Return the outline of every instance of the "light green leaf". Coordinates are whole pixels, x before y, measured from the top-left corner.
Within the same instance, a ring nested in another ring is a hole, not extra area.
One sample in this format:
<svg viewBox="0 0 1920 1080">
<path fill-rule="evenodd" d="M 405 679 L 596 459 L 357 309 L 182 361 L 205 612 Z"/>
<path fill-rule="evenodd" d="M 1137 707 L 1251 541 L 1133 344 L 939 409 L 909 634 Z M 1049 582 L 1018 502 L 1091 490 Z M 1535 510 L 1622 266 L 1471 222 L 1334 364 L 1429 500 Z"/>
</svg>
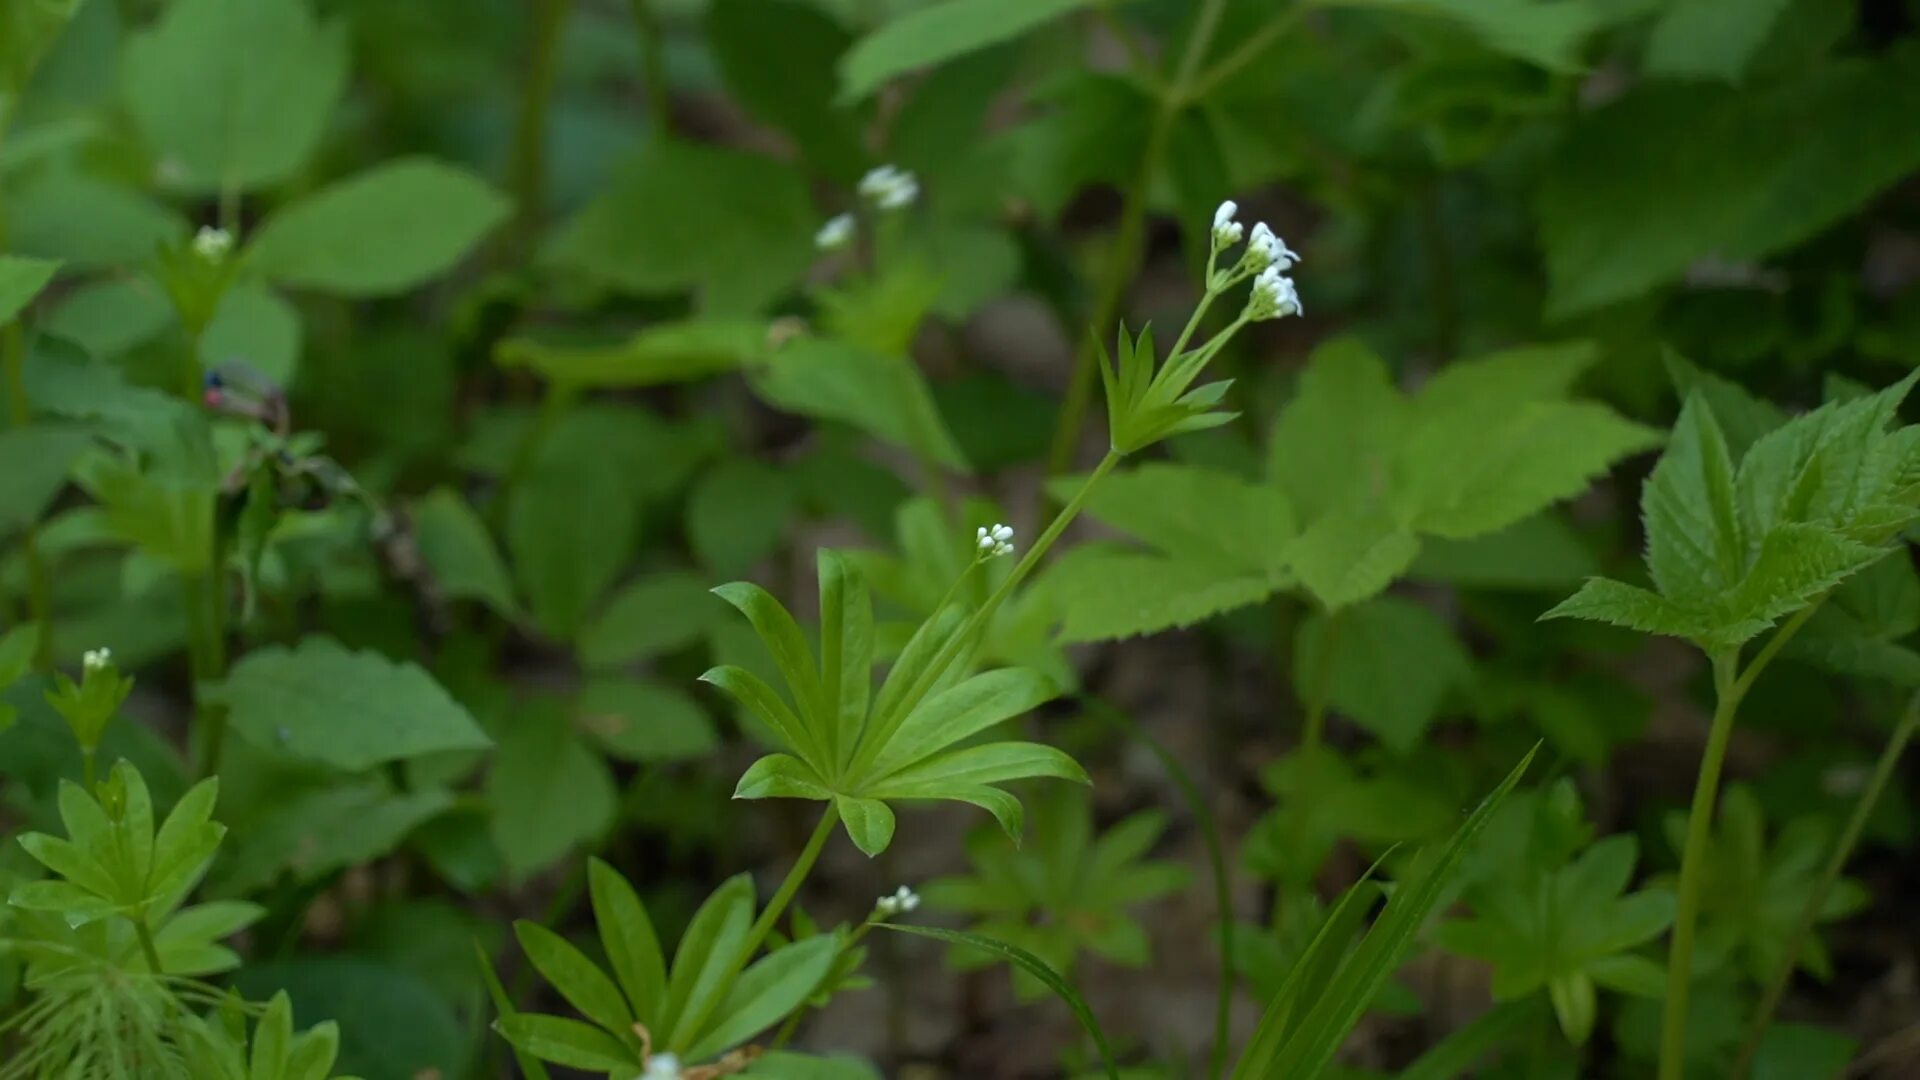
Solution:
<svg viewBox="0 0 1920 1080">
<path fill-rule="evenodd" d="M 247 282 L 230 287 L 200 341 L 201 362 L 208 367 L 239 360 L 282 387 L 292 382 L 301 356 L 302 328 L 299 312 L 283 297 L 263 283 Z"/>
<path fill-rule="evenodd" d="M 690 1028 L 710 1015 L 718 999 L 726 992 L 738 969 L 734 966 L 753 919 L 754 897 L 751 877 L 743 873 L 729 879 L 713 892 L 694 915 L 677 948 L 669 976 L 669 1008 L 655 1034 L 656 1048 L 678 1052 L 688 1050 L 700 1033 Z"/>
<path fill-rule="evenodd" d="M 232 729 L 257 745 L 351 771 L 439 751 L 485 749 L 491 743 L 467 712 L 423 670 L 411 663 L 398 664 L 376 653 L 350 651 L 330 638 L 314 636 L 293 647 L 271 646 L 246 654 L 207 698 L 228 708 Z"/>
<path fill-rule="evenodd" d="M 175 241 L 186 232 L 186 224 L 177 214 L 144 194 L 64 167 L 37 172 L 8 191 L 8 246 L 18 254 L 61 259 L 69 270 L 97 267 L 119 267 L 150 259 L 158 246 Z"/>
<path fill-rule="evenodd" d="M 429 159 L 416 157 L 389 161 L 323 189 L 270 215 L 243 252 L 248 268 L 282 284 L 352 297 L 382 296 L 405 291 L 447 271 L 509 214 L 508 200 L 472 174 Z"/>
<path fill-rule="evenodd" d="M 1035 586 L 1061 611 L 1064 621 L 1060 636 L 1065 643 L 1112 640 L 1193 625 L 1222 613 L 1261 601 L 1285 584 L 1286 579 L 1239 572 L 1091 543 L 1071 550 L 1048 568 Z"/>
<path fill-rule="evenodd" d="M 1391 749 L 1404 754 L 1416 746 L 1448 693 L 1466 684 L 1472 673 L 1470 657 L 1445 621 L 1426 606 L 1396 597 L 1378 597 L 1330 615 L 1316 612 L 1300 629 L 1295 646 L 1294 671 L 1304 673 L 1326 672 L 1328 703 L 1379 737 Z"/>
<path fill-rule="evenodd" d="M 732 796 L 736 799 L 793 798 L 826 801 L 834 798 L 825 781 L 811 766 L 788 754 L 771 754 L 758 759 L 742 775 Z"/>
<path fill-rule="evenodd" d="M 496 1022 L 496 1028 L 513 1045 L 543 1060 L 571 1068 L 610 1073 L 640 1068 L 638 1054 L 624 1046 L 612 1036 L 581 1022 L 560 1017 L 523 1013 L 504 1017 Z"/>
<path fill-rule="evenodd" d="M 321 27 L 300 0 L 180 0 L 168 7 L 157 25 L 129 40 L 120 66 L 123 98 L 139 129 L 162 156 L 161 180 L 183 191 L 206 195 L 225 189 L 245 190 L 286 179 L 310 157 L 346 84 L 348 61 L 347 30 L 343 20 Z"/>
<path fill-rule="evenodd" d="M 727 607 L 710 593 L 704 576 L 685 571 L 668 571 L 641 577 L 615 594 L 603 611 L 581 630 L 575 642 L 582 662 L 593 667 L 616 667 L 673 651 L 699 640 L 730 617 Z"/>
<path fill-rule="evenodd" d="M 1294 515 L 1286 496 L 1273 486 L 1252 483 L 1230 474 L 1197 466 L 1154 463 L 1106 477 L 1087 501 L 1085 513 L 1185 560 L 1226 570 L 1272 573 L 1283 565 L 1287 546 L 1296 534 Z M 1049 485 L 1056 497 L 1064 501 L 1084 483 L 1080 478 L 1063 478 Z"/>
<path fill-rule="evenodd" d="M 1019 36 L 1089 4 L 1092 0 L 943 0 L 895 18 L 859 40 L 840 63 L 841 98 L 854 101 L 866 97 L 885 82 L 908 71 L 935 65 Z"/>
<path fill-rule="evenodd" d="M 1333 511 L 1316 521 L 1293 543 L 1288 558 L 1294 574 L 1325 608 L 1338 609 L 1376 595 L 1409 568 L 1419 550 L 1419 540 L 1384 515 L 1342 510 Z"/>
<path fill-rule="evenodd" d="M 1535 0 L 1317 0 L 1323 6 L 1368 8 L 1429 18 L 1451 23 L 1472 35 L 1488 48 L 1553 71 L 1577 71 L 1583 68 L 1582 51 L 1587 41 L 1597 32 L 1635 10 L 1631 5 L 1602 3 L 1595 0 L 1558 0 L 1552 3 Z"/>
<path fill-rule="evenodd" d="M 536 923 L 522 919 L 514 922 L 514 933 L 530 963 L 569 1004 L 600 1027 L 623 1039 L 629 1037 L 635 1017 L 615 983 L 577 948 L 555 933 Z"/>
<path fill-rule="evenodd" d="M 1021 668 L 1006 668 L 978 674 L 921 702 L 893 732 L 871 762 L 871 776 L 884 777 L 907 768 L 948 747 L 1030 711 L 1058 696 L 1060 690 L 1037 671 Z"/>
<path fill-rule="evenodd" d="M 687 1054 L 691 1060 L 704 1060 L 719 1055 L 778 1022 L 805 1002 L 831 970 L 843 942 L 834 934 L 825 934 L 783 947 L 758 961 L 741 974 L 710 1023 L 710 1028 Z"/>
<path fill-rule="evenodd" d="M 1743 0 L 1737 4 L 1718 0 L 1672 0 L 1654 23 L 1643 68 L 1650 75 L 1680 78 L 1715 79 L 1738 83 L 1791 0 Z"/>
<path fill-rule="evenodd" d="M 1503 529 L 1466 540 L 1426 539 L 1408 574 L 1414 579 L 1476 589 L 1553 590 L 1577 586 L 1584 578 L 1597 575 L 1600 568 L 1593 551 L 1558 511 L 1549 511 L 1531 516 Z"/>
<path fill-rule="evenodd" d="M 175 312 L 159 284 L 146 277 L 116 277 L 89 282 L 67 293 L 46 317 L 44 327 L 50 335 L 75 342 L 95 358 L 115 357 L 153 338 L 178 321 Z"/>
<path fill-rule="evenodd" d="M 1574 594 L 1544 614 L 1540 618 L 1579 618 L 1602 622 L 1642 632 L 1695 639 L 1707 629 L 1699 615 L 1654 592 L 1604 578 L 1594 578 L 1589 580 Z"/>
<path fill-rule="evenodd" d="M 522 880 L 564 856 L 575 847 L 595 839 L 614 822 L 618 797 L 607 764 L 574 734 L 564 707 L 555 701 L 536 701 L 510 715 L 487 778 L 486 793 L 492 812 L 492 834 L 511 874 Z"/>
<path fill-rule="evenodd" d="M 1340 504 L 1376 502 L 1386 496 L 1388 457 L 1406 422 L 1407 405 L 1394 384 L 1381 357 L 1357 338 L 1343 336 L 1316 347 L 1295 392 L 1274 426 L 1269 449 L 1268 476 L 1289 497 L 1302 522 L 1313 522 Z"/>
<path fill-rule="evenodd" d="M 663 955 L 652 922 L 631 884 L 608 864 L 594 857 L 588 865 L 590 898 L 602 944 L 615 974 L 636 1016 L 644 1022 L 652 1022 L 666 1006 L 666 970 Z"/>
<path fill-rule="evenodd" d="M 578 725 L 595 739 L 608 754 L 630 761 L 657 762 L 684 760 L 704 756 L 719 746 L 719 736 L 711 718 L 693 699 L 680 690 L 660 684 L 607 675 L 593 680 L 584 685 L 577 704 Z"/>
<path fill-rule="evenodd" d="M 833 727 L 839 701 L 827 702 L 812 649 L 792 614 L 766 590 L 749 582 L 736 582 L 717 587 L 711 591 L 746 616 L 777 666 L 782 679 L 795 699 L 793 703 L 803 724 L 800 734 L 804 740 L 795 746 L 810 763 L 824 763 L 824 731 Z"/>
<path fill-rule="evenodd" d="M 14 255 L 0 255 L 0 326 L 10 322 L 47 286 L 60 265 L 58 261 Z"/>
<path fill-rule="evenodd" d="M 456 490 L 441 486 L 412 505 L 411 514 L 418 550 L 441 594 L 447 598 L 480 600 L 504 616 L 512 618 L 518 611 L 507 567 L 484 523 Z"/>
<path fill-rule="evenodd" d="M 833 802 L 850 838 L 859 849 L 870 857 L 877 857 L 887 849 L 894 835 L 896 822 L 894 813 L 885 803 L 877 799 L 835 796 Z"/>
<path fill-rule="evenodd" d="M 1818 526 L 1790 524 L 1777 527 L 1765 535 L 1747 576 L 1726 597 L 1714 630 L 1730 644 L 1751 637 L 1780 617 L 1798 611 L 1848 577 L 1887 555 L 1885 550 L 1860 544 Z"/>
<path fill-rule="evenodd" d="M 874 353 L 843 342 L 823 339 L 804 339 L 788 344 L 749 377 L 754 390 L 774 406 L 817 418 L 847 423 L 875 437 L 915 451 L 948 468 L 964 472 L 968 466 L 945 423 L 918 368 L 908 359 Z"/>
<path fill-rule="evenodd" d="M 549 342 L 533 338 L 509 338 L 495 347 L 495 361 L 503 368 L 525 368 L 557 384 L 585 388 L 634 388 L 696 381 L 740 366 L 766 349 L 768 326 L 750 321 L 685 320 L 650 326 L 622 342 L 601 345 Z"/>
<path fill-rule="evenodd" d="M 285 871 L 298 883 L 312 882 L 345 867 L 363 864 L 391 854 L 418 828 L 453 806 L 453 794 L 445 789 L 394 793 L 379 783 L 349 783 L 294 795 L 273 806 L 238 834 L 229 857 L 218 866 L 211 887 L 222 895 L 244 895 L 271 884 Z"/>
<path fill-rule="evenodd" d="M 1681 603 L 1719 596 L 1744 577 L 1747 541 L 1736 508 L 1733 466 L 1725 439 L 1707 401 L 1698 394 L 1688 397 L 1667 448 L 1642 492 L 1642 513 L 1647 536 L 1647 566 L 1661 594 Z"/>
<path fill-rule="evenodd" d="M 852 41 L 847 31 L 816 6 L 791 0 L 714 0 L 707 13 L 706 38 L 733 101 L 762 121 L 786 133 L 802 155 L 833 179 L 846 183 L 856 179 L 867 160 L 855 114 L 835 107 L 835 65 Z"/>
</svg>

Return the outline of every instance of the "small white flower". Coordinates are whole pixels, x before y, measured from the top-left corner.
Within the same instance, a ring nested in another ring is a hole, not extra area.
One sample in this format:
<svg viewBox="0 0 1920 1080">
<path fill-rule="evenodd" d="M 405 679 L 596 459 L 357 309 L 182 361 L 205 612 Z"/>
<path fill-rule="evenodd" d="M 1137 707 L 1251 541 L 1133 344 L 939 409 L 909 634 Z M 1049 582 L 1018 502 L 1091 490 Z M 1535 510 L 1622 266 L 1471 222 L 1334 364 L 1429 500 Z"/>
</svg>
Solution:
<svg viewBox="0 0 1920 1080">
<path fill-rule="evenodd" d="M 198 230 L 193 242 L 193 250 L 202 258 L 211 262 L 221 261 L 231 250 L 233 242 L 232 236 L 227 230 L 211 226 L 204 226 Z"/>
<path fill-rule="evenodd" d="M 1237 203 L 1232 200 L 1226 200 L 1219 205 L 1213 217 L 1212 234 L 1216 246 L 1223 247 L 1239 242 L 1244 234 L 1244 227 L 1234 219 L 1238 211 Z"/>
<path fill-rule="evenodd" d="M 1248 244 L 1249 255 L 1262 267 L 1272 267 L 1282 271 L 1289 270 L 1301 260 L 1263 221 L 1254 226 Z"/>
<path fill-rule="evenodd" d="M 102 669 L 108 666 L 112 660 L 110 648 L 102 647 L 98 649 L 88 650 L 83 654 L 83 665 L 85 670 L 90 671 Z"/>
<path fill-rule="evenodd" d="M 863 177 L 858 186 L 859 193 L 873 202 L 881 209 L 892 210 L 903 208 L 913 203 L 918 198 L 919 188 L 917 180 L 913 174 L 891 165 L 882 165 L 871 170 Z"/>
<path fill-rule="evenodd" d="M 920 904 L 920 896 L 907 886 L 902 885 L 892 894 L 880 897 L 875 903 L 875 912 L 883 918 L 914 911 Z"/>
<path fill-rule="evenodd" d="M 681 1080 L 683 1075 L 679 1056 L 672 1053 L 659 1053 L 651 1056 L 647 1061 L 646 1070 L 638 1080 Z"/>
<path fill-rule="evenodd" d="M 1301 314 L 1303 310 L 1293 281 L 1282 274 L 1277 266 L 1270 266 L 1255 277 L 1250 295 L 1248 307 L 1250 317 L 1255 320 L 1261 320 Z"/>
<path fill-rule="evenodd" d="M 856 224 L 853 214 L 843 213 L 832 218 L 822 225 L 815 235 L 815 246 L 822 250 L 834 250 L 846 246 L 854 236 Z"/>
<path fill-rule="evenodd" d="M 990 527 L 979 527 L 976 531 L 976 545 L 979 551 L 988 557 L 996 557 L 1010 554 L 1013 550 L 1011 542 L 1014 534 L 1012 528 L 1003 524 L 997 523 Z"/>
</svg>

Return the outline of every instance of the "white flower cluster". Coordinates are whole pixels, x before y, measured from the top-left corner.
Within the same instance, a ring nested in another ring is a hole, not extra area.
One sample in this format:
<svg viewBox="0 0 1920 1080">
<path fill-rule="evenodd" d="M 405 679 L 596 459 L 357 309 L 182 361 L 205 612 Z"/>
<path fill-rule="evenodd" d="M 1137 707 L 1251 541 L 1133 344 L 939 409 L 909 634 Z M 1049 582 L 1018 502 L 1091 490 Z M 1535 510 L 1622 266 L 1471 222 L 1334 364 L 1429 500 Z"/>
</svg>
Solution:
<svg viewBox="0 0 1920 1080">
<path fill-rule="evenodd" d="M 111 664 L 112 658 L 110 648 L 102 647 L 97 649 L 87 650 L 83 655 L 83 666 L 85 670 L 90 671 L 102 669 Z"/>
<path fill-rule="evenodd" d="M 875 903 L 875 913 L 884 918 L 912 912 L 920 905 L 920 896 L 907 886 L 902 885 L 893 894 L 880 897 Z"/>
<path fill-rule="evenodd" d="M 918 198 L 919 186 L 915 175 L 892 165 L 882 165 L 867 172 L 858 185 L 858 192 L 883 210 L 898 210 L 911 204 Z"/>
<path fill-rule="evenodd" d="M 822 225 L 815 237 L 816 247 L 824 251 L 836 250 L 844 247 L 852 240 L 856 230 L 856 221 L 851 213 L 842 213 L 832 218 Z"/>
<path fill-rule="evenodd" d="M 985 557 L 996 557 L 1012 554 L 1013 547 L 1011 542 L 1014 534 L 1012 528 L 1006 525 L 997 523 L 990 527 L 982 526 L 976 530 L 976 540 L 977 548 Z"/>
<path fill-rule="evenodd" d="M 221 262 L 233 247 L 233 237 L 227 230 L 211 226 L 202 226 L 193 239 L 193 249 L 197 255 L 210 262 Z"/>
<path fill-rule="evenodd" d="M 1302 314 L 1303 309 L 1295 284 L 1286 274 L 1301 260 L 1263 221 L 1254 225 L 1244 254 L 1237 268 L 1215 276 L 1219 287 L 1242 279 L 1242 275 L 1252 274 L 1254 278 L 1247 309 L 1247 316 L 1255 321 Z M 1212 233 L 1216 251 L 1238 241 L 1244 233 L 1240 223 L 1234 219 L 1239 207 L 1229 199 L 1221 204 L 1214 214 Z"/>
<path fill-rule="evenodd" d="M 659 1053 L 648 1058 L 645 1072 L 635 1080 L 682 1080 L 683 1073 L 678 1055 L 671 1053 Z"/>
</svg>

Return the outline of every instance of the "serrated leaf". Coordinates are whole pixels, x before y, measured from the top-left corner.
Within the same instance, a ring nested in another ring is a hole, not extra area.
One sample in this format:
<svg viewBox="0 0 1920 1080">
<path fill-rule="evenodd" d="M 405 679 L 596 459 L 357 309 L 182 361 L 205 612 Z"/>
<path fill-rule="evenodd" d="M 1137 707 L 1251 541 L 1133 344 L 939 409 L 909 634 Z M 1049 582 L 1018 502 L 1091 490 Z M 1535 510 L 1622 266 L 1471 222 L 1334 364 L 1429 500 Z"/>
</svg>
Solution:
<svg viewBox="0 0 1920 1080">
<path fill-rule="evenodd" d="M 1108 545 L 1087 545 L 1075 548 L 1048 568 L 1036 586 L 1063 615 L 1062 642 L 1079 642 L 1111 640 L 1189 626 L 1225 612 L 1259 602 L 1284 585 L 1286 579 L 1273 579 L 1261 574 L 1236 573 L 1156 555 L 1125 550 Z"/>
<path fill-rule="evenodd" d="M 1608 579 L 1596 578 L 1589 580 L 1573 595 L 1542 615 L 1541 619 L 1560 618 L 1579 618 L 1602 622 L 1642 632 L 1694 639 L 1706 630 L 1704 623 L 1697 614 L 1654 592 Z"/>
<path fill-rule="evenodd" d="M 382 296 L 406 291 L 449 269 L 507 216 L 511 205 L 502 195 L 472 174 L 424 157 L 392 160 L 336 183 L 272 214 L 242 252 L 248 268 L 281 284 L 352 297 Z"/>
<path fill-rule="evenodd" d="M 1196 466 L 1155 463 L 1107 476 L 1086 502 L 1086 514 L 1192 563 L 1255 573 L 1272 573 L 1282 567 L 1287 546 L 1297 529 L 1288 499 L 1275 487 L 1252 483 L 1227 473 Z M 1049 485 L 1056 497 L 1065 500 L 1081 487 L 1082 478 L 1064 478 Z"/>
<path fill-rule="evenodd" d="M 1420 548 L 1419 540 L 1384 514 L 1338 509 L 1318 519 L 1290 547 L 1287 560 L 1294 574 L 1325 608 L 1332 610 L 1360 602 L 1381 592 L 1411 565 Z"/>
<path fill-rule="evenodd" d="M 331 638 L 309 637 L 295 647 L 272 646 L 248 653 L 208 695 L 209 700 L 226 706 L 234 731 L 260 746 L 352 771 L 439 751 L 484 749 L 492 744 L 467 712 L 423 670 L 411 663 L 397 664 L 375 653 L 350 651 Z"/>
<path fill-rule="evenodd" d="M 1747 542 L 1736 504 L 1733 466 L 1725 438 L 1705 398 L 1696 394 L 1687 399 L 1666 450 L 1642 492 L 1642 513 L 1647 536 L 1647 566 L 1661 594 L 1684 604 L 1720 596 L 1744 577 Z"/>
<path fill-rule="evenodd" d="M 1378 354 L 1355 337 L 1343 337 L 1317 346 L 1300 378 L 1294 397 L 1282 411 L 1271 435 L 1267 475 L 1290 499 L 1302 522 L 1311 523 L 1341 504 L 1376 502 L 1386 495 L 1388 456 L 1406 421 L 1407 406 Z"/>
</svg>

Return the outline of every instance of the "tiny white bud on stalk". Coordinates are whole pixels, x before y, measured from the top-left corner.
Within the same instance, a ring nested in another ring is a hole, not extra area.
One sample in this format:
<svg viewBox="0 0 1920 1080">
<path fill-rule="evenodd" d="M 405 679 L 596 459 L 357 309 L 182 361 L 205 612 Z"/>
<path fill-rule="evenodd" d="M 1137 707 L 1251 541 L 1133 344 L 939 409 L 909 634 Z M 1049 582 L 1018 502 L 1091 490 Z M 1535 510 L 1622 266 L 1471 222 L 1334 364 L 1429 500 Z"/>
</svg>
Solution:
<svg viewBox="0 0 1920 1080">
<path fill-rule="evenodd" d="M 1274 266 L 1262 271 L 1255 279 L 1249 296 L 1248 313 L 1250 318 L 1257 321 L 1301 314 L 1303 310 L 1293 281 L 1281 273 L 1278 267 Z"/>
<path fill-rule="evenodd" d="M 1244 227 L 1234 219 L 1238 211 L 1237 203 L 1232 200 L 1226 200 L 1219 205 L 1214 214 L 1212 226 L 1212 236 L 1216 247 L 1226 247 L 1240 241 L 1244 235 Z"/>
<path fill-rule="evenodd" d="M 882 165 L 871 170 L 864 175 L 858 186 L 858 192 L 881 209 L 894 210 L 903 208 L 913 203 L 918 198 L 919 188 L 917 180 L 913 174 L 891 165 Z"/>
<path fill-rule="evenodd" d="M 1248 244 L 1249 256 L 1262 268 L 1272 267 L 1282 271 L 1289 270 L 1301 260 L 1263 221 L 1254 226 Z"/>
<path fill-rule="evenodd" d="M 854 216 L 845 212 L 825 222 L 817 232 L 815 238 L 816 247 L 822 250 L 834 250 L 844 247 L 852 240 L 856 226 Z"/>
<path fill-rule="evenodd" d="M 103 669 L 111 663 L 111 652 L 109 648 L 103 647 L 98 649 L 88 650 L 83 654 L 83 668 L 88 671 Z"/>
<path fill-rule="evenodd" d="M 202 258 L 211 262 L 219 262 L 232 250 L 233 237 L 227 230 L 210 226 L 203 226 L 196 234 L 193 241 L 193 250 Z"/>
<path fill-rule="evenodd" d="M 1014 533 L 1011 527 L 997 523 L 990 527 L 981 527 L 976 530 L 976 548 L 987 557 L 997 557 L 1009 554 L 1014 550 L 1011 543 Z"/>
<path fill-rule="evenodd" d="M 645 1073 L 637 1080 L 682 1080 L 683 1073 L 678 1055 L 673 1053 L 662 1053 L 651 1056 L 648 1060 Z"/>
<path fill-rule="evenodd" d="M 892 894 L 880 897 L 875 903 L 875 913 L 884 918 L 914 911 L 920 904 L 920 897 L 910 887 L 902 885 Z"/>
</svg>

